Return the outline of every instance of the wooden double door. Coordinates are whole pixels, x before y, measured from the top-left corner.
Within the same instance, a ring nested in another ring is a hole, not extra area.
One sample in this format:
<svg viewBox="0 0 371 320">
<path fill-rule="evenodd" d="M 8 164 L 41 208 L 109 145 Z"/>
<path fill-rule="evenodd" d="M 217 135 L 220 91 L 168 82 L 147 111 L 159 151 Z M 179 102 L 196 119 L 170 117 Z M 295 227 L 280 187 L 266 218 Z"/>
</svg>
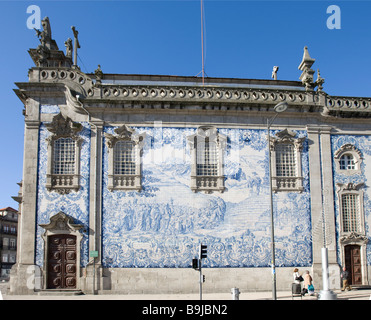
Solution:
<svg viewBox="0 0 371 320">
<path fill-rule="evenodd" d="M 67 234 L 62 234 L 58 235 L 50 235 L 48 241 L 48 265 L 47 288 L 50 289 L 76 289 L 76 274 L 77 270 L 76 263 L 77 256 L 76 251 L 76 236 Z"/>
<path fill-rule="evenodd" d="M 344 247 L 345 253 L 345 264 L 346 268 L 350 274 L 349 284 L 353 285 L 362 285 L 362 275 L 361 254 L 361 247 L 357 245 L 348 245 Z"/>
</svg>

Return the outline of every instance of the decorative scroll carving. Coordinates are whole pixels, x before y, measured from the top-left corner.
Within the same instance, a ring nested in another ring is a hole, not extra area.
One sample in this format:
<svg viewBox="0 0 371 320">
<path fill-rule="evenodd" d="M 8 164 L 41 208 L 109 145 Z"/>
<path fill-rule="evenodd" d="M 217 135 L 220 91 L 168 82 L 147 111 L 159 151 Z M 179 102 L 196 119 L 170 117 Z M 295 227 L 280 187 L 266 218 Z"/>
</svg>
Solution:
<svg viewBox="0 0 371 320">
<path fill-rule="evenodd" d="M 354 145 L 350 144 L 346 144 L 342 146 L 335 152 L 334 158 L 337 159 L 341 158 L 342 155 L 348 152 L 352 153 L 356 153 L 361 160 L 362 158 L 363 160 L 361 151 L 357 149 Z"/>
<path fill-rule="evenodd" d="M 353 183 L 349 182 L 351 183 L 336 183 L 339 189 L 339 192 L 346 191 L 359 191 L 364 185 L 364 183 L 362 182 L 357 184 Z"/>
<path fill-rule="evenodd" d="M 271 151 L 275 151 L 275 148 L 278 143 L 292 143 L 297 151 L 301 152 L 303 147 L 303 142 L 305 141 L 305 137 L 299 138 L 294 138 L 296 137 L 296 133 L 286 128 L 286 129 L 283 130 L 275 134 L 276 137 L 271 137 L 270 140 L 270 145 Z"/>
<path fill-rule="evenodd" d="M 46 124 L 46 128 L 51 132 L 53 133 L 53 140 L 57 139 L 61 137 L 70 137 L 75 138 L 77 137 L 77 133 L 81 131 L 83 126 L 79 123 L 74 122 L 68 117 L 64 118 L 62 114 L 60 112 L 58 115 L 54 116 L 52 121 L 50 124 Z"/>
<path fill-rule="evenodd" d="M 114 135 L 106 133 L 104 134 L 107 140 L 107 145 L 109 148 L 113 148 L 117 141 L 123 140 L 126 141 L 133 141 L 136 145 L 144 140 L 145 134 L 136 135 L 134 129 L 132 129 L 125 125 L 115 129 L 114 131 L 117 135 Z"/>
<path fill-rule="evenodd" d="M 360 245 L 369 243 L 368 242 L 368 240 L 367 236 L 354 232 L 349 233 L 351 234 L 341 236 L 339 240 L 340 240 L 340 243 L 344 245 L 351 244 L 356 244 Z"/>
<path fill-rule="evenodd" d="M 47 224 L 40 224 L 38 225 L 48 231 L 60 231 L 71 232 L 80 230 L 84 226 L 80 224 L 74 224 L 73 222 L 73 218 L 69 216 L 62 212 L 59 212 L 51 217 L 49 223 Z"/>
</svg>

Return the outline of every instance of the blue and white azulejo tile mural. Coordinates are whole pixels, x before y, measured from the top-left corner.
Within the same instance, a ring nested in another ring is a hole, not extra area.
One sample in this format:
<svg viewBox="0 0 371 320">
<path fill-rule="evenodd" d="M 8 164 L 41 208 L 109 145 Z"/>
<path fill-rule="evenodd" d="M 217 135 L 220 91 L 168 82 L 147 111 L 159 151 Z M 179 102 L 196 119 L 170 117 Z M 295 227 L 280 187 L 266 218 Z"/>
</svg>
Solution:
<svg viewBox="0 0 371 320">
<path fill-rule="evenodd" d="M 47 129 L 44 124 L 41 124 L 39 134 L 39 153 L 38 176 L 37 213 L 36 222 L 37 226 L 36 231 L 36 252 L 35 263 L 41 267 L 43 266 L 44 248 L 44 241 L 41 236 L 46 231 L 38 225 L 50 223 L 50 218 L 61 211 L 74 219 L 74 223 L 86 226 L 82 234 L 83 236 L 81 244 L 81 266 L 85 266 L 88 261 L 88 236 L 87 232 L 89 223 L 89 174 L 90 152 L 90 125 L 87 123 L 81 123 L 83 128 L 78 134 L 83 140 L 81 145 L 80 176 L 80 188 L 78 192 L 73 191 L 68 194 L 60 194 L 54 191 L 50 192 L 46 188 L 47 158 L 48 156 L 46 139 L 52 134 Z"/>
<path fill-rule="evenodd" d="M 108 158 L 107 145 L 103 143 L 102 243 L 102 262 L 104 267 L 130 268 L 135 267 L 190 267 L 192 258 L 198 256 L 198 246 L 201 242 L 208 246 L 208 257 L 204 262 L 204 267 L 270 267 L 271 254 L 270 243 L 270 219 L 268 179 L 267 130 L 239 129 L 219 129 L 220 133 L 228 137 L 228 143 L 224 157 L 225 193 L 215 192 L 211 194 L 193 193 L 190 188 L 191 159 L 186 137 L 195 133 L 197 128 L 176 128 L 134 127 L 137 133 L 147 133 L 142 159 L 142 191 L 109 191 L 107 187 Z M 289 192 L 280 192 L 274 195 L 275 238 L 276 242 L 276 265 L 281 266 L 309 266 L 312 262 L 312 255 L 309 182 L 308 144 L 305 140 L 302 156 L 303 183 L 304 189 L 303 193 Z M 113 134 L 115 127 L 105 127 L 104 132 Z M 297 131 L 297 137 L 306 137 L 306 131 Z"/>
</svg>

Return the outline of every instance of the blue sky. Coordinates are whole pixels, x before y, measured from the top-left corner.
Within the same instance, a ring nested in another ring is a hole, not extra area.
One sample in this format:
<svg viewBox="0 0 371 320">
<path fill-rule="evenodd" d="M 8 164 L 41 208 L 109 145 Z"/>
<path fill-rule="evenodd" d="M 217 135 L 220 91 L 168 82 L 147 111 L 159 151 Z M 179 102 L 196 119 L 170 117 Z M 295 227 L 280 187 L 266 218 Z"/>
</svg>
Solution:
<svg viewBox="0 0 371 320">
<path fill-rule="evenodd" d="M 12 206 L 17 209 L 17 203 L 10 197 L 18 194 L 17 182 L 22 180 L 24 119 L 22 115 L 23 105 L 13 92 L 16 82 L 26 82 L 28 69 L 34 66 L 27 52 L 28 48 L 36 48 L 39 43 L 34 31 L 27 28 L 27 20 L 30 15 L 26 13 L 28 5 L 38 5 L 41 11 L 41 18 L 48 16 L 51 22 L 52 34 L 60 49 L 64 50 L 64 41 L 73 35 L 71 29 L 72 24 L 78 29 L 81 48 L 78 53 L 80 69 L 88 73 L 93 72 L 99 63 L 104 73 L 155 74 L 195 76 L 201 71 L 201 27 L 200 0 L 132 1 L 0 1 L 1 59 L 0 93 L 1 101 L 1 135 L 0 144 L 2 155 L 0 159 L 1 180 L 0 187 L 0 207 Z M 332 95 L 370 97 L 371 57 L 371 1 L 250 1 L 246 0 L 234 1 L 204 0 L 205 42 L 205 72 L 210 77 L 221 77 L 263 79 L 270 79 L 273 66 L 279 65 L 278 80 L 298 80 L 301 72 L 297 70 L 302 58 L 304 46 L 308 46 L 311 57 L 317 60 L 312 69 L 320 69 L 321 75 L 325 80 L 324 91 Z M 326 23 L 330 15 L 326 11 L 331 4 L 340 7 L 341 29 L 329 29 Z"/>
</svg>

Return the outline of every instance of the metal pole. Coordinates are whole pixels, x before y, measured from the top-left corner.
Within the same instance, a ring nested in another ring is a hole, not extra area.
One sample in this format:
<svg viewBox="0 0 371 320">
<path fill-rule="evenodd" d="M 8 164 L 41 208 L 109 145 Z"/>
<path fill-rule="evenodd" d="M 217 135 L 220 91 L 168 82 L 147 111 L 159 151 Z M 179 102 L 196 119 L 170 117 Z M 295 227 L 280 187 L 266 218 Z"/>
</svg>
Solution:
<svg viewBox="0 0 371 320">
<path fill-rule="evenodd" d="M 204 87 L 204 73 L 205 75 L 204 68 L 204 41 L 203 36 L 204 32 L 203 19 L 203 0 L 201 0 L 201 38 L 202 56 L 202 83 Z"/>
<path fill-rule="evenodd" d="M 95 295 L 95 256 L 93 259 L 93 295 Z"/>
<path fill-rule="evenodd" d="M 202 299 L 202 270 L 201 263 L 202 259 L 200 257 L 199 262 L 199 268 L 200 274 L 199 283 L 200 299 L 201 301 Z"/>
<path fill-rule="evenodd" d="M 337 298 L 337 294 L 333 292 L 333 291 L 329 289 L 329 279 L 328 258 L 328 250 L 327 248 L 323 248 L 321 249 L 322 263 L 322 268 L 323 286 L 323 290 L 320 291 L 318 298 L 320 300 L 336 300 Z"/>
<path fill-rule="evenodd" d="M 321 249 L 322 263 L 323 282 L 323 289 L 324 291 L 328 291 L 329 289 L 329 279 L 328 260 L 328 255 L 327 248 L 323 248 Z"/>
<path fill-rule="evenodd" d="M 272 254 L 271 252 L 272 258 L 271 256 L 272 262 L 271 260 L 272 268 L 272 299 L 275 300 L 277 299 L 276 292 L 276 281 L 275 260 L 275 252 L 274 231 L 274 226 L 273 205 L 272 180 L 271 171 L 271 160 L 270 139 L 270 126 L 269 119 L 267 119 L 268 144 L 269 169 L 269 182 L 270 202 L 270 206 L 271 228 L 271 246 Z M 271 122 L 272 123 L 277 115 L 277 113 Z"/>
</svg>

